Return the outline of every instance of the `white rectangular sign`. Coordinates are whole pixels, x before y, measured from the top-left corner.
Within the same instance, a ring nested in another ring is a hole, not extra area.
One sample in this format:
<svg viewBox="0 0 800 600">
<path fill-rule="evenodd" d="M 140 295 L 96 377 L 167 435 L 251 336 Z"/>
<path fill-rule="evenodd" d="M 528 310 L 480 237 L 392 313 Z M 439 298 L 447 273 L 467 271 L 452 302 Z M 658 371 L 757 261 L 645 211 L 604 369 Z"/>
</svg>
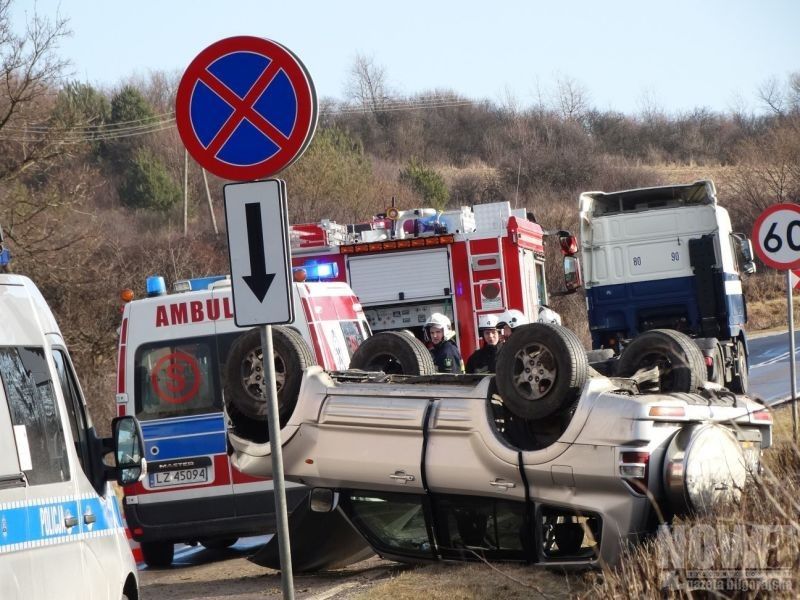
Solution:
<svg viewBox="0 0 800 600">
<path fill-rule="evenodd" d="M 230 184 L 224 185 L 224 199 L 230 260 L 235 324 L 240 327 L 273 324 L 284 324 L 293 321 L 293 308 L 291 278 L 291 261 L 285 183 L 281 180 L 271 179 L 263 181 Z"/>
</svg>

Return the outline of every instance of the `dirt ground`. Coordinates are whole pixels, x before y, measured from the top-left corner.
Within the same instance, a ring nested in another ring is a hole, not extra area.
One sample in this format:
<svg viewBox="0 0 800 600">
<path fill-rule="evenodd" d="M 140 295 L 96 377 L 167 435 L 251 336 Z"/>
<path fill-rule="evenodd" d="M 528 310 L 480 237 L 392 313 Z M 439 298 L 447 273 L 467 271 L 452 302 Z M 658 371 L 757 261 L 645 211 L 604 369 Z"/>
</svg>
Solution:
<svg viewBox="0 0 800 600">
<path fill-rule="evenodd" d="M 236 600 L 253 600 L 267 598 L 280 598 L 282 593 L 280 573 L 254 564 L 236 552 L 222 551 L 199 564 L 188 566 L 174 566 L 168 569 L 155 570 L 149 569 L 140 572 L 141 600 L 213 600 L 217 599 Z M 375 557 L 340 570 L 310 574 L 294 574 L 295 597 L 322 600 L 330 598 L 350 598 L 363 592 L 378 583 L 396 576 L 410 567 Z"/>
</svg>

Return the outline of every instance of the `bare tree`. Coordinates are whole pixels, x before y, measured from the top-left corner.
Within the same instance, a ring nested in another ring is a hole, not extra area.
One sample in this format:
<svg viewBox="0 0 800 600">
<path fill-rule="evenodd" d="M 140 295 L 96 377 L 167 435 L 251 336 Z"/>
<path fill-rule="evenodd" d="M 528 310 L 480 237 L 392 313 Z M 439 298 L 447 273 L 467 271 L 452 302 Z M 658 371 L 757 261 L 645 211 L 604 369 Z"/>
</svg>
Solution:
<svg viewBox="0 0 800 600">
<path fill-rule="evenodd" d="M 346 97 L 363 107 L 376 112 L 383 110 L 390 99 L 390 92 L 387 84 L 385 68 L 375 63 L 373 58 L 357 53 L 350 71 L 346 87 Z"/>
<path fill-rule="evenodd" d="M 590 108 L 590 104 L 588 92 L 585 87 L 576 80 L 570 77 L 560 76 L 556 81 L 555 88 L 553 92 L 553 102 L 555 109 L 564 120 L 573 121 L 581 121 Z"/>
</svg>

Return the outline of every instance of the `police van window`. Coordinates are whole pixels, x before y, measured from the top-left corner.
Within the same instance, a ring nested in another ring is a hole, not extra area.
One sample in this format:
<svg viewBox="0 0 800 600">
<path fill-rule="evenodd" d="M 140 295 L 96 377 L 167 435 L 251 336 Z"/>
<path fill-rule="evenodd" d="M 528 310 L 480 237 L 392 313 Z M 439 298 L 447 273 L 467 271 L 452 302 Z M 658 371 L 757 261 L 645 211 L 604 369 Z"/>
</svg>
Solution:
<svg viewBox="0 0 800 600">
<path fill-rule="evenodd" d="M 10 487 L 19 486 L 24 486 L 24 479 L 22 476 L 14 438 L 12 424 L 7 404 L 4 400 L 3 390 L 3 386 L 0 384 L 0 490 Z"/>
<path fill-rule="evenodd" d="M 0 374 L 8 403 L 15 434 L 20 465 L 30 485 L 35 485 L 69 480 L 69 467 L 65 439 L 53 386 L 43 349 L 30 347 L 0 347 Z"/>
<path fill-rule="evenodd" d="M 135 366 L 136 415 L 142 420 L 146 420 L 185 415 L 199 414 L 221 410 L 219 387 L 215 355 L 215 343 L 211 336 L 142 346 L 136 351 Z"/>
<path fill-rule="evenodd" d="M 53 354 L 54 361 L 60 384 L 65 401 L 67 414 L 80 463 L 84 472 L 90 477 L 91 462 L 89 457 L 88 434 L 89 425 L 87 421 L 78 387 L 77 380 L 63 351 L 57 348 Z"/>
</svg>

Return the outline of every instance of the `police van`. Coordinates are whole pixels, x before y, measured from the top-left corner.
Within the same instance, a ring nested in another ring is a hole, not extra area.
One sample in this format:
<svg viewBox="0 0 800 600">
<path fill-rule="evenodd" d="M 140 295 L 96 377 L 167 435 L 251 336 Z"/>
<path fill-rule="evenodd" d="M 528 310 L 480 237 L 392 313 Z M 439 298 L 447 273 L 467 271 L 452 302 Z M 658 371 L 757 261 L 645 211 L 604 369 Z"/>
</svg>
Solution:
<svg viewBox="0 0 800 600">
<path fill-rule="evenodd" d="M 162 277 L 148 277 L 148 297 L 129 301 L 124 305 L 119 339 L 117 406 L 118 415 L 135 415 L 141 423 L 149 474 L 143 481 L 125 488 L 124 509 L 133 538 L 140 543 L 144 561 L 151 566 L 168 566 L 173 560 L 175 543 L 201 544 L 214 550 L 232 545 L 240 537 L 274 532 L 275 523 L 272 481 L 248 476 L 233 468 L 228 457 L 223 396 L 236 395 L 243 414 L 235 415 L 242 431 L 266 442 L 268 431 L 263 412 L 264 377 L 259 328 L 242 329 L 235 326 L 230 278 L 218 276 L 175 282 L 175 292 L 168 295 Z M 295 321 L 289 325 L 272 327 L 277 390 L 282 424 L 289 418 L 297 398 L 304 368 L 316 363 L 331 371 L 347 369 L 353 352 L 370 333 L 361 305 L 347 284 L 313 281 L 293 282 Z M 306 498 L 307 489 L 297 486 L 286 490 L 290 510 Z"/>
<path fill-rule="evenodd" d="M 97 436 L 61 332 L 43 296 L 31 280 L 21 275 L 0 274 L 0 597 L 4 599 L 138 599 L 137 571 L 124 530 L 118 501 L 109 484 L 110 479 L 126 485 L 138 480 L 144 469 L 142 435 L 134 417 L 115 418 L 112 424 L 113 438 L 102 439 Z M 113 453 L 113 467 L 103 463 L 103 455 Z"/>
</svg>

